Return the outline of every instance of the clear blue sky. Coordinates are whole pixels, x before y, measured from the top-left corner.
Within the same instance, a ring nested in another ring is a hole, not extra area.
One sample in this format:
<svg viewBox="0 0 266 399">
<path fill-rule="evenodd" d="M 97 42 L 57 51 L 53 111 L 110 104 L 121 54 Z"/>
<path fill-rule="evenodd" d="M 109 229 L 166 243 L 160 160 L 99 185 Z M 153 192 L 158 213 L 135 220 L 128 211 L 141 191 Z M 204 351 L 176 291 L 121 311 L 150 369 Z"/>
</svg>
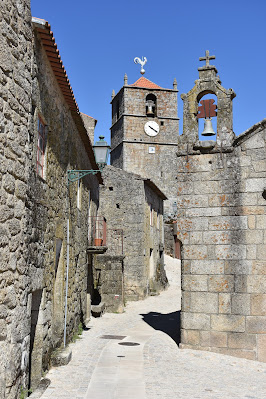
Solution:
<svg viewBox="0 0 266 399">
<path fill-rule="evenodd" d="M 58 0 L 32 0 L 32 15 L 47 20 L 51 25 L 55 39 L 77 101 L 80 111 L 92 116 L 98 120 L 95 136 L 105 135 L 106 139 L 110 140 L 111 112 L 110 104 L 112 89 L 117 93 L 123 84 L 123 77 L 127 72 L 129 84 L 134 83 L 140 76 L 140 66 L 133 63 L 134 57 L 146 56 L 148 61 L 144 68 L 146 72 L 145 76 L 162 87 L 171 88 L 175 76 L 178 83 L 178 115 L 181 119 L 180 134 L 182 133 L 182 101 L 179 94 L 189 92 L 198 76 L 197 68 L 203 64 L 198 58 L 205 55 L 206 48 L 217 58 L 212 62 L 217 68 L 224 88 L 233 88 L 237 95 L 233 101 L 234 121 L 234 132 L 238 135 L 266 116 L 266 0 L 248 0 L 199 1 L 191 0 L 136 0 L 132 1 L 110 0 L 91 1 L 87 0 L 66 1 Z"/>
</svg>

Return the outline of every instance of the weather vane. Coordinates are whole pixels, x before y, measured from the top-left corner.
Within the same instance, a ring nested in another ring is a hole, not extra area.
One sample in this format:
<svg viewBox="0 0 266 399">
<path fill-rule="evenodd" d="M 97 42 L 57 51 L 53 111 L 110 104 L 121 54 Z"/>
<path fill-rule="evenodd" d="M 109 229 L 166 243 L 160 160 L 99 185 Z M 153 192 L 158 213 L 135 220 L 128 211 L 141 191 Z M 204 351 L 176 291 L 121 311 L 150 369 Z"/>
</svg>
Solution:
<svg viewBox="0 0 266 399">
<path fill-rule="evenodd" d="M 142 57 L 142 59 L 138 58 L 140 57 L 136 57 L 134 58 L 134 62 L 135 64 L 139 64 L 141 65 L 141 69 L 140 73 L 143 75 L 145 72 L 144 68 L 142 67 L 147 63 L 147 59 L 146 57 Z"/>
</svg>

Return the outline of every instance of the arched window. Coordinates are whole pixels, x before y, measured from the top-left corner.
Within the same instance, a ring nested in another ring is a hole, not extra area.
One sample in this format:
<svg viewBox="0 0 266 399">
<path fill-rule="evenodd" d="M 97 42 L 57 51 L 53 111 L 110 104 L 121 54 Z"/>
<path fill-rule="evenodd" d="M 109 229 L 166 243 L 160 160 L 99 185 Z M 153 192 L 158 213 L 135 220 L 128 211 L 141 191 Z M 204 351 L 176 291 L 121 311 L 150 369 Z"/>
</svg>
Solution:
<svg viewBox="0 0 266 399">
<path fill-rule="evenodd" d="M 149 117 L 153 117 L 157 116 L 157 101 L 156 96 L 152 94 L 148 94 L 146 97 L 146 115 Z"/>
</svg>

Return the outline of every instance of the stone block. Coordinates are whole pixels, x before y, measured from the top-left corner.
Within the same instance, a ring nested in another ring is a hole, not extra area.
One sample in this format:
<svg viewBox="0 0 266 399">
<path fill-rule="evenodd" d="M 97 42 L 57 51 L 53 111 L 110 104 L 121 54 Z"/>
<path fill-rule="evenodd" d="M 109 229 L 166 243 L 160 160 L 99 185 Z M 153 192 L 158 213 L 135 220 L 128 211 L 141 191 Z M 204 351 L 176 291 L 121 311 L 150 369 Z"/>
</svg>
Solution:
<svg viewBox="0 0 266 399">
<path fill-rule="evenodd" d="M 72 357 L 72 350 L 68 347 L 67 347 L 60 350 L 54 352 L 51 357 L 52 365 L 56 367 L 66 365 L 69 363 Z"/>
<path fill-rule="evenodd" d="M 207 217 L 203 217 L 199 218 L 192 218 L 192 231 L 201 231 L 208 230 L 208 226 L 209 220 Z"/>
<path fill-rule="evenodd" d="M 189 260 L 182 260 L 181 265 L 182 275 L 185 274 L 190 274 L 191 272 L 191 261 Z"/>
<path fill-rule="evenodd" d="M 20 181 L 17 181 L 16 184 L 15 195 L 16 193 L 17 198 L 19 198 L 23 200 L 25 200 L 27 191 L 27 187 L 25 183 Z"/>
<path fill-rule="evenodd" d="M 189 195 L 193 193 L 193 183 L 189 181 L 185 182 L 178 182 L 177 191 L 177 195 Z M 203 193 L 199 193 L 197 194 L 201 194 Z"/>
<path fill-rule="evenodd" d="M 182 289 L 185 291 L 207 291 L 207 281 L 208 277 L 204 275 L 183 275 L 182 278 Z"/>
<path fill-rule="evenodd" d="M 213 276 L 209 276 L 208 281 L 208 290 L 211 292 L 233 292 L 234 290 L 234 276 L 232 275 L 215 275 Z"/>
<path fill-rule="evenodd" d="M 7 333 L 7 327 L 6 323 L 7 324 L 5 320 L 1 319 L 0 320 L 0 341 L 2 341 L 6 339 Z"/>
<path fill-rule="evenodd" d="M 265 179 L 263 178 L 254 178 L 250 179 L 246 179 L 245 184 L 245 192 L 257 192 L 261 193 L 263 190 L 265 186 Z"/>
<path fill-rule="evenodd" d="M 266 316 L 247 316 L 246 321 L 246 329 L 247 333 L 260 334 L 266 334 Z"/>
<path fill-rule="evenodd" d="M 203 233 L 203 241 L 204 243 L 215 244 L 227 244 L 231 243 L 231 232 L 227 231 L 209 231 Z"/>
<path fill-rule="evenodd" d="M 16 219 L 12 219 L 14 220 L 7 221 L 9 222 L 7 223 L 10 234 L 13 236 L 17 235 L 21 230 L 20 221 Z"/>
<path fill-rule="evenodd" d="M 238 259 L 240 260 L 226 260 L 225 262 L 225 266 L 224 271 L 225 269 L 225 274 L 246 275 L 247 275 L 251 274 L 252 266 L 252 260 Z"/>
<path fill-rule="evenodd" d="M 226 314 L 230 314 L 231 312 L 231 294 L 227 293 L 220 293 L 219 296 L 219 313 Z"/>
<path fill-rule="evenodd" d="M 260 133 L 258 133 L 252 136 L 241 145 L 246 149 L 244 150 L 250 149 L 254 149 L 258 148 L 259 149 L 264 147 L 265 145 L 264 139 Z"/>
<path fill-rule="evenodd" d="M 251 294 L 251 310 L 250 314 L 253 315 L 262 316 L 266 316 L 266 294 L 254 294 L 256 295 Z"/>
<path fill-rule="evenodd" d="M 256 255 L 257 251 L 256 250 L 257 248 L 256 244 L 250 244 L 246 245 L 246 258 L 252 260 L 256 259 Z"/>
<path fill-rule="evenodd" d="M 189 208 L 186 212 L 186 216 L 189 217 L 207 217 L 220 216 L 221 214 L 221 209 L 217 207 L 213 208 L 205 207 L 203 208 Z"/>
<path fill-rule="evenodd" d="M 182 328 L 181 335 L 181 341 L 183 344 L 187 344 L 191 345 L 198 346 L 200 341 L 199 335 L 199 331 L 195 330 L 183 330 Z"/>
<path fill-rule="evenodd" d="M 247 244 L 263 244 L 263 231 L 261 230 L 257 230 L 253 231 L 247 230 L 246 233 L 246 240 Z"/>
<path fill-rule="evenodd" d="M 210 328 L 210 315 L 208 315 L 200 313 L 187 313 L 181 312 L 181 328 L 188 330 L 209 330 Z"/>
<path fill-rule="evenodd" d="M 217 313 L 218 311 L 218 294 L 214 293 L 198 292 L 191 292 L 191 299 L 190 306 L 191 312 L 208 313 Z"/>
<path fill-rule="evenodd" d="M 259 229 L 264 230 L 266 225 L 266 215 L 259 215 L 257 216 L 256 217 L 256 228 Z M 265 203 L 265 200 L 264 201 Z"/>
<path fill-rule="evenodd" d="M 227 347 L 227 333 L 225 332 L 215 331 L 211 331 L 210 334 L 210 346 L 213 347 Z"/>
<path fill-rule="evenodd" d="M 250 293 L 256 293 L 260 294 L 261 293 L 265 293 L 266 289 L 266 275 L 249 275 L 251 276 L 247 276 L 247 292 Z"/>
<path fill-rule="evenodd" d="M 6 174 L 3 179 L 3 188 L 9 193 L 13 194 L 15 189 L 15 180 L 14 176 L 10 175 L 11 174 Z"/>
<path fill-rule="evenodd" d="M 203 245 L 187 245 L 183 247 L 183 258 L 186 259 L 206 259 L 207 257 L 207 246 Z"/>
<path fill-rule="evenodd" d="M 235 279 L 235 292 L 247 292 L 247 276 L 243 275 L 239 275 L 238 277 L 236 274 Z"/>
<path fill-rule="evenodd" d="M 251 350 L 256 348 L 256 335 L 252 334 L 238 333 L 229 333 L 228 338 L 228 346 L 229 348 L 240 349 L 249 349 Z"/>
<path fill-rule="evenodd" d="M 199 245 L 203 244 L 203 239 L 202 232 L 197 231 L 195 232 L 191 232 L 190 235 L 190 244 L 193 245 Z"/>
<path fill-rule="evenodd" d="M 249 216 L 248 217 L 248 228 L 253 230 L 254 228 L 255 230 L 256 224 L 256 217 L 255 215 L 251 215 Z"/>
<path fill-rule="evenodd" d="M 252 264 L 252 274 L 266 275 L 266 261 L 253 261 Z"/>
<path fill-rule="evenodd" d="M 190 304 L 191 296 L 191 292 L 187 291 L 183 291 L 182 294 L 181 302 L 182 310 L 183 311 L 190 311 Z"/>
<path fill-rule="evenodd" d="M 224 270 L 224 261 L 222 260 L 192 260 L 191 263 L 191 273 L 194 274 L 223 274 Z"/>
<path fill-rule="evenodd" d="M 210 219 L 209 224 L 209 230 L 243 230 L 247 229 L 248 225 L 247 220 L 247 216 L 226 216 L 222 217 L 214 217 Z"/>
<path fill-rule="evenodd" d="M 221 189 L 220 190 L 219 182 L 217 181 L 198 181 L 194 183 L 194 193 L 197 194 L 208 194 L 219 193 Z"/>
<path fill-rule="evenodd" d="M 256 251 L 257 256 L 256 259 L 259 260 L 265 260 L 266 258 L 266 246 L 265 244 L 263 245 L 258 245 L 257 248 L 257 253 Z"/>
<path fill-rule="evenodd" d="M 231 311 L 232 309 L 232 314 L 241 315 L 249 315 L 250 313 L 250 296 L 249 294 L 235 293 L 233 294 L 232 295 L 232 304 Z"/>
<path fill-rule="evenodd" d="M 246 259 L 247 254 L 246 247 L 245 245 L 237 245 L 234 244 L 230 245 L 217 245 L 216 248 L 216 253 L 217 259 L 233 259 L 231 260 Z"/>
<path fill-rule="evenodd" d="M 205 347 L 209 347 L 210 345 L 210 331 L 200 331 L 200 346 Z"/>
<path fill-rule="evenodd" d="M 218 331 L 239 332 L 244 332 L 245 330 L 245 316 L 220 314 L 218 315 L 211 315 L 211 329 L 214 330 Z"/>
<path fill-rule="evenodd" d="M 257 356 L 257 360 L 262 362 L 266 362 L 266 335 L 258 335 L 258 339 Z"/>
</svg>

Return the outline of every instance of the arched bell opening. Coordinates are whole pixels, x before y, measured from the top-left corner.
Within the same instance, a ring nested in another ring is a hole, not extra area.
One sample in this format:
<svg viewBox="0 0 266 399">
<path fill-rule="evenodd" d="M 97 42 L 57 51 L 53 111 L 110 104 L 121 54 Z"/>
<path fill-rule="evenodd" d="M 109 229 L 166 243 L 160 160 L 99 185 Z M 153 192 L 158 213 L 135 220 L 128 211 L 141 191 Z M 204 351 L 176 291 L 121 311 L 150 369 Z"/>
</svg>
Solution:
<svg viewBox="0 0 266 399">
<path fill-rule="evenodd" d="M 216 141 L 217 135 L 217 97 L 213 92 L 209 91 L 204 91 L 197 96 L 197 102 L 198 102 L 197 106 L 198 114 L 197 112 L 198 128 L 198 133 L 199 141 L 203 141 L 208 140 Z"/>
<path fill-rule="evenodd" d="M 149 117 L 156 117 L 157 115 L 157 100 L 156 96 L 152 94 L 148 94 L 146 97 L 146 116 Z"/>
</svg>

